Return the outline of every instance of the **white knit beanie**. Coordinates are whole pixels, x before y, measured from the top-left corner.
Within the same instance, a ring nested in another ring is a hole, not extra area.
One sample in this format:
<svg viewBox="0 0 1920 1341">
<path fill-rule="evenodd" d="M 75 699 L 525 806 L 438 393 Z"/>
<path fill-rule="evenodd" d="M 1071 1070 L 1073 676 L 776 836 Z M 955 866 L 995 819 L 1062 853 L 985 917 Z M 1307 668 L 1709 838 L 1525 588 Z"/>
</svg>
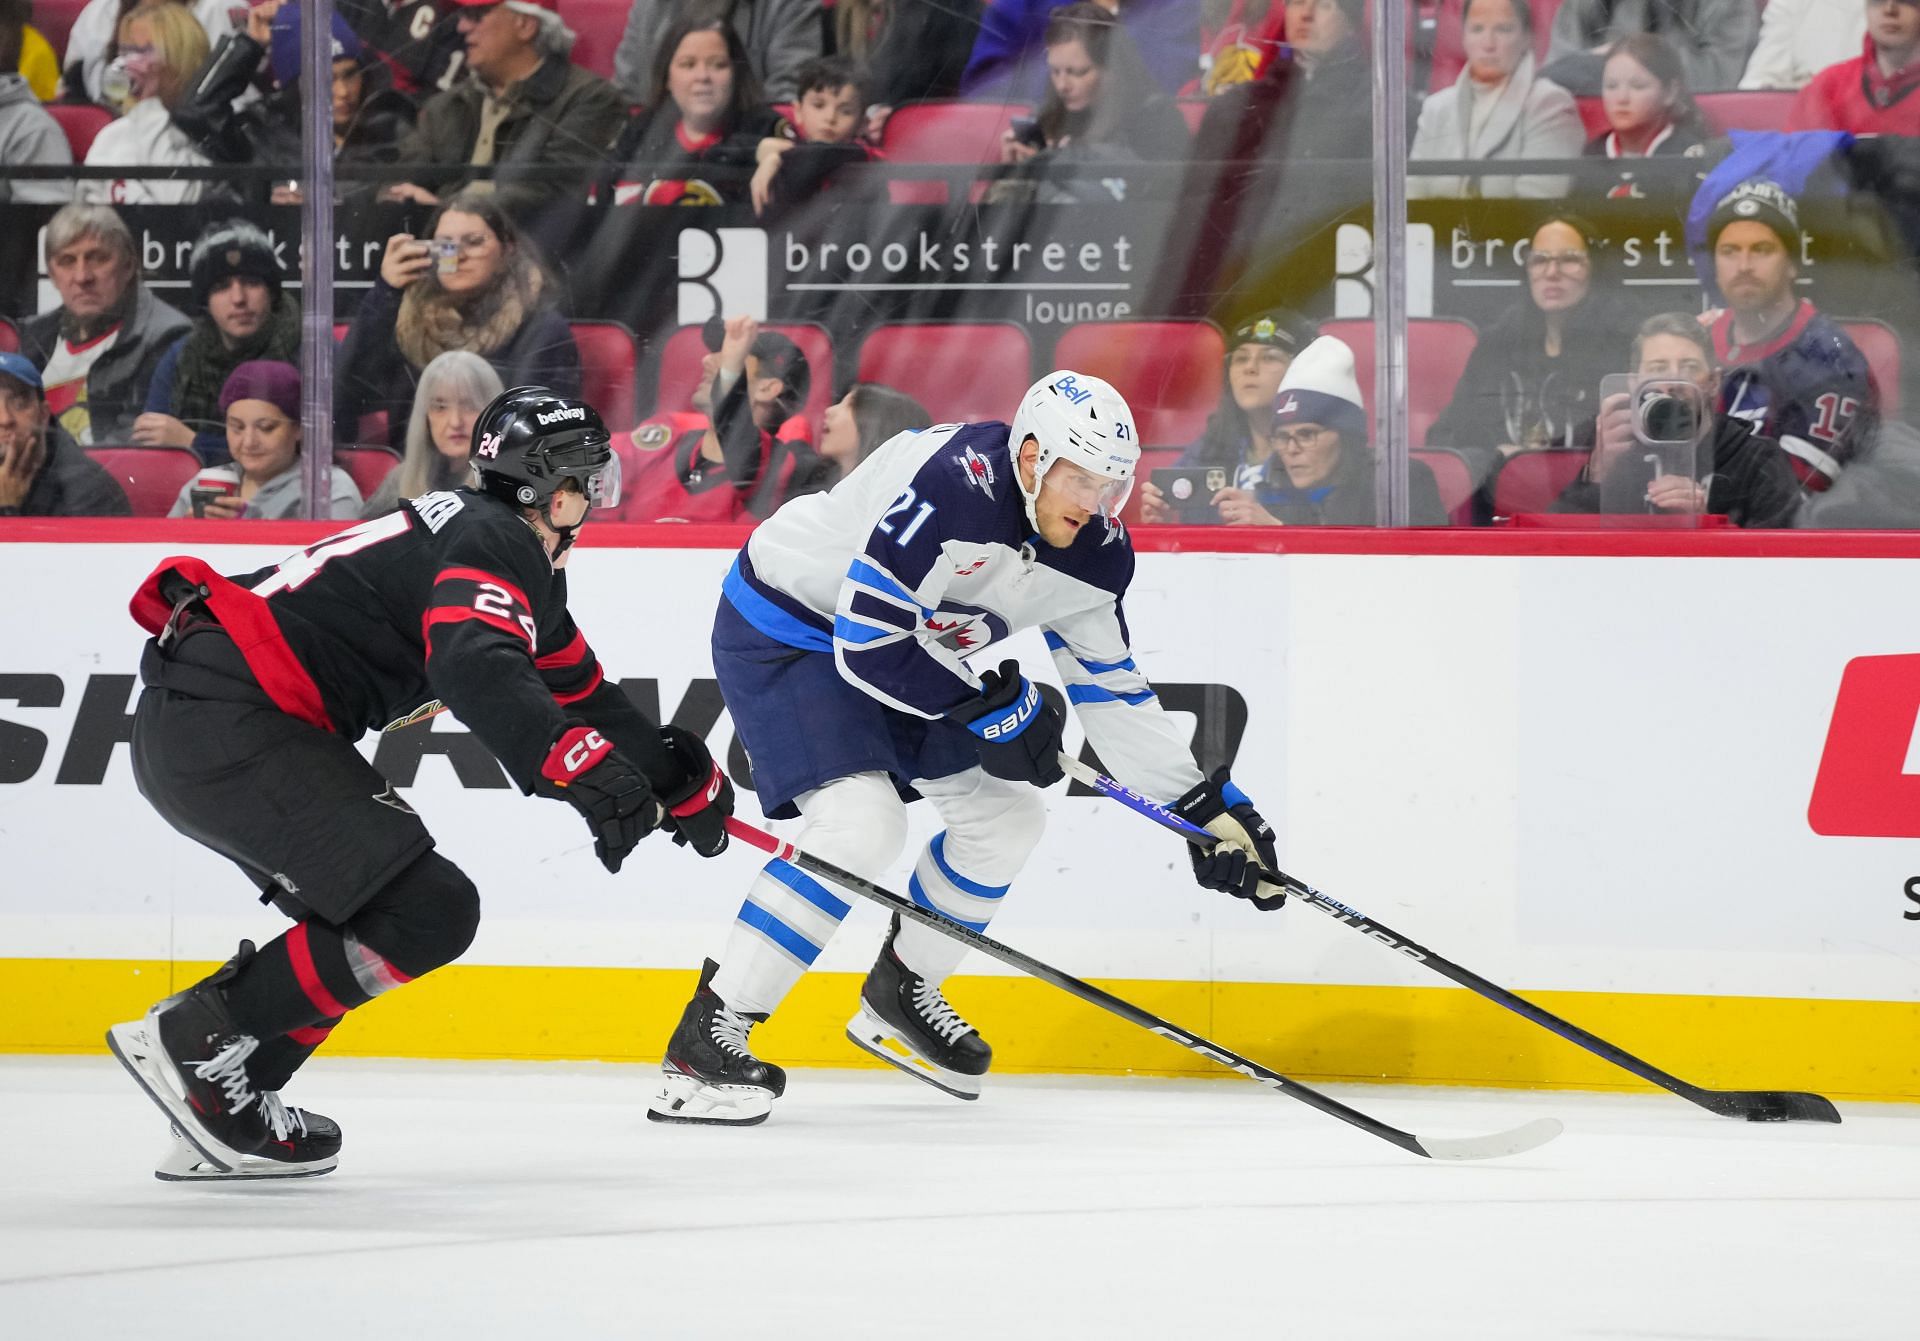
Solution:
<svg viewBox="0 0 1920 1341">
<path fill-rule="evenodd" d="M 1349 346 L 1335 337 L 1322 335 L 1313 340 L 1297 355 L 1283 377 L 1275 398 L 1275 428 L 1295 423 L 1312 423 L 1331 428 L 1364 441 L 1367 436 L 1367 419 L 1355 371 L 1354 356 Z"/>
</svg>

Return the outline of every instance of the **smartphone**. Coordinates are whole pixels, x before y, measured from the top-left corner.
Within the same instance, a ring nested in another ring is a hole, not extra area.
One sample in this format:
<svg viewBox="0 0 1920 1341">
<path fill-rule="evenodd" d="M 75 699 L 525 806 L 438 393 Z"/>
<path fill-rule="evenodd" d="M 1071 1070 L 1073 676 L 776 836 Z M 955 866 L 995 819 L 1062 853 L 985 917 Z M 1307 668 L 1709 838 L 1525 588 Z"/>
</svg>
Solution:
<svg viewBox="0 0 1920 1341">
<path fill-rule="evenodd" d="M 227 496 L 229 490 L 194 488 L 188 490 L 192 517 L 205 519 L 207 505 L 212 499 Z"/>
<path fill-rule="evenodd" d="M 434 262 L 437 275 L 442 278 L 448 277 L 456 273 L 458 264 L 459 245 L 454 239 L 430 239 L 428 242 L 429 252 Z"/>
<path fill-rule="evenodd" d="M 1009 127 L 1015 142 L 1037 149 L 1045 148 L 1045 136 L 1036 118 L 1022 116 L 1010 118 Z"/>
<path fill-rule="evenodd" d="M 1220 519 L 1211 502 L 1213 495 L 1230 484 L 1229 472 L 1223 467 L 1156 467 L 1151 474 L 1151 482 L 1159 489 L 1180 524 L 1216 524 Z"/>
</svg>

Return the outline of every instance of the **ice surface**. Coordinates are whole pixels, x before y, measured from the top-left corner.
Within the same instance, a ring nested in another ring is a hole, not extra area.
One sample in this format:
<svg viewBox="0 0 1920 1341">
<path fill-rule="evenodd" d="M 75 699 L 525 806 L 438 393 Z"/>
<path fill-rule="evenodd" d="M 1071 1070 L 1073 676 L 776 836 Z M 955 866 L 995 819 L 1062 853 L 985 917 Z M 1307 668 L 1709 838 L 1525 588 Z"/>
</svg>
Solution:
<svg viewBox="0 0 1920 1341">
<path fill-rule="evenodd" d="M 434 1064 L 317 1060 L 287 1095 L 342 1122 L 347 1142 L 340 1171 L 312 1181 L 215 1187 L 160 1184 L 149 1172 L 167 1137 L 159 1115 L 107 1058 L 0 1060 L 0 1338 L 449 1337 L 869 1337 L 1462 1338 L 1669 1338 L 1673 1341 L 1828 1341 L 1920 1337 L 1920 1111 L 1844 1104 L 1845 1126 L 1757 1126 L 1715 1117 L 1673 1098 L 1331 1086 L 1344 1100 L 1422 1135 L 1486 1133 L 1541 1114 L 1564 1119 L 1567 1135 L 1526 1157 L 1469 1165 L 1424 1162 L 1245 1081 L 992 1079 L 982 1101 L 962 1105 L 894 1074 L 801 1072 L 766 1126 L 741 1131 L 657 1125 L 642 1118 L 652 1072 L 633 1066 Z"/>
</svg>

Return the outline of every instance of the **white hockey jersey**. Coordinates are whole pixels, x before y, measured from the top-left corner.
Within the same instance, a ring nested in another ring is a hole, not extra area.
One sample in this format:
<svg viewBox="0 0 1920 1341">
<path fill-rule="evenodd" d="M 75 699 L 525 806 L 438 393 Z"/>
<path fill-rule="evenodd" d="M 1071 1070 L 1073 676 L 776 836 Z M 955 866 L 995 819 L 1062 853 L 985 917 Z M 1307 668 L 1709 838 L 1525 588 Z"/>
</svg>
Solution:
<svg viewBox="0 0 1920 1341">
<path fill-rule="evenodd" d="M 941 426 L 892 438 L 829 492 L 791 500 L 752 533 L 723 589 L 735 608 L 762 633 L 788 645 L 833 654 L 843 679 L 897 711 L 936 719 L 979 693 L 979 681 L 965 662 L 1015 632 L 1039 626 L 1093 747 L 1113 775 L 1148 796 L 1169 802 L 1203 780 L 1186 742 L 1132 657 L 1121 601 L 1134 572 L 1134 555 L 1124 525 L 1090 523 L 1067 549 L 1051 547 L 1034 534 L 1015 478 L 1005 423 Z"/>
</svg>

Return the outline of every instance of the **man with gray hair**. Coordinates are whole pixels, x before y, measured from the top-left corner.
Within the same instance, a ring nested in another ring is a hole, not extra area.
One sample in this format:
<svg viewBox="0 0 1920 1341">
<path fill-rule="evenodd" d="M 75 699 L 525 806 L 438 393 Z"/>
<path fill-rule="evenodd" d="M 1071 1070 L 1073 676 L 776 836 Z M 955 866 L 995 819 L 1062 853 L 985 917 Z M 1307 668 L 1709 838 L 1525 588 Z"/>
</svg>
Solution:
<svg viewBox="0 0 1920 1341">
<path fill-rule="evenodd" d="M 44 250 L 47 272 L 62 301 L 60 307 L 27 320 L 20 329 L 20 350 L 42 374 L 46 405 L 54 420 L 81 446 L 129 442 L 158 361 L 191 323 L 181 312 L 151 294 L 141 282 L 132 234 L 116 212 L 105 204 L 72 203 L 57 211 L 46 228 Z"/>
<path fill-rule="evenodd" d="M 494 165 L 502 170 L 490 179 L 503 207 L 522 218 L 553 197 L 564 184 L 553 177 L 523 178 L 511 169 L 523 166 L 576 166 L 585 170 L 601 162 L 619 130 L 625 111 L 612 85 L 570 61 L 575 35 L 555 11 L 556 0 L 455 0 L 469 76 L 426 102 L 412 131 L 399 143 L 398 162 L 444 165 L 418 182 L 396 183 L 382 191 L 382 198 L 432 205 L 468 184 L 482 182 L 467 168 Z"/>
</svg>

